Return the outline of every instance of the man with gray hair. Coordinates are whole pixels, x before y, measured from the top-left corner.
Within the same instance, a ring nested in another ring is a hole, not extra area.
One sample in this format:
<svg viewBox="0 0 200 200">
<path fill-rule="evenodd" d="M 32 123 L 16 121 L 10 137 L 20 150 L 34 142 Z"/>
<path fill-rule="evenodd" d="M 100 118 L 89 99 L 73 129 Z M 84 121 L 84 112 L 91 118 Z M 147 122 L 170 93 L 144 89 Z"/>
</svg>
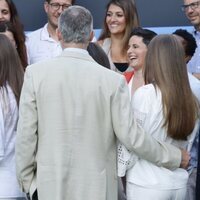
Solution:
<svg viewBox="0 0 200 200">
<path fill-rule="evenodd" d="M 180 163 L 185 168 L 189 160 L 188 154 L 182 150 L 182 160 L 180 150 L 168 144 L 160 143 L 145 133 L 141 128 L 137 126 L 133 118 L 130 105 L 127 85 L 123 76 L 107 69 L 98 64 L 91 58 L 86 50 L 89 41 L 93 38 L 92 23 L 92 16 L 88 10 L 79 6 L 71 6 L 60 15 L 57 33 L 64 51 L 61 55 L 48 61 L 41 62 L 27 67 L 25 78 L 20 100 L 19 121 L 17 130 L 16 153 L 17 178 L 23 191 L 32 195 L 36 189 L 38 193 L 38 199 L 43 200 L 117 200 L 117 178 L 116 174 L 117 152 L 117 139 L 131 151 L 133 151 L 140 157 L 148 160 L 158 165 L 174 169 L 180 167 Z"/>
</svg>

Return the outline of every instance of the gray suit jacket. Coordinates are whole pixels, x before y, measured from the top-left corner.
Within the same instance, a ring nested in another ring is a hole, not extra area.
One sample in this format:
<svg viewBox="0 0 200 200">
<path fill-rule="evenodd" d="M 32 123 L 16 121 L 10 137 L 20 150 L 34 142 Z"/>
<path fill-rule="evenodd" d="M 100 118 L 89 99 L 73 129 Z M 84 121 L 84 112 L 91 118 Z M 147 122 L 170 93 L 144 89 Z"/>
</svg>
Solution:
<svg viewBox="0 0 200 200">
<path fill-rule="evenodd" d="M 176 168 L 180 166 L 181 155 L 180 151 L 174 147 L 166 144 L 159 143 L 152 138 L 137 126 L 132 115 L 129 99 L 128 89 L 124 77 L 97 64 L 90 56 L 80 52 L 66 51 L 56 58 L 30 66 L 26 69 L 24 84 L 22 89 L 19 112 L 19 118 L 17 134 L 16 153 L 17 177 L 23 191 L 28 192 L 37 188 L 39 200 L 117 200 L 117 186 L 116 164 L 117 155 L 116 146 L 117 139 L 129 149 L 133 151 L 141 157 L 157 164 L 172 168 Z"/>
</svg>

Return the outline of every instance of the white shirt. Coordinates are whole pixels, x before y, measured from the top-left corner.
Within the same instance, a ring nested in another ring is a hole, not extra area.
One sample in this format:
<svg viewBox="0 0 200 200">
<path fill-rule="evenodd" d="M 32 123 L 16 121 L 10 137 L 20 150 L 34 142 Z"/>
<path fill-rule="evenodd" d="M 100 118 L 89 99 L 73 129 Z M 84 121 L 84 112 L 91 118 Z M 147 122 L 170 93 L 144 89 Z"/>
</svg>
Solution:
<svg viewBox="0 0 200 200">
<path fill-rule="evenodd" d="M 56 41 L 52 38 L 50 36 L 47 29 L 47 23 L 44 27 L 28 34 L 27 33 L 26 47 L 27 49 L 28 63 L 31 64 L 44 60 L 58 56 L 60 53 L 61 55 L 62 49 L 60 43 L 61 42 Z"/>
<path fill-rule="evenodd" d="M 0 199 L 5 198 L 11 198 L 22 197 L 25 195 L 20 191 L 16 177 L 15 164 L 15 148 L 16 130 L 18 118 L 18 109 L 16 101 L 13 93 L 10 87 L 7 84 L 7 92 L 5 88 L 1 88 L 0 97 Z M 4 93 L 4 96 L 1 94 Z"/>
<path fill-rule="evenodd" d="M 195 136 L 198 128 L 198 123 L 196 123 L 196 127 L 189 137 L 187 141 L 178 141 L 168 137 L 166 128 L 162 126 L 164 121 L 162 102 L 162 97 L 161 93 L 159 89 L 155 90 L 154 86 L 152 84 L 148 84 L 139 88 L 135 93 L 132 100 L 132 106 L 137 123 L 140 126 L 145 130 L 147 134 L 150 134 L 159 141 L 163 141 L 184 149 L 190 150 Z M 128 150 L 124 151 L 122 146 L 120 154 L 120 161 L 123 160 L 123 156 L 125 158 L 124 162 L 120 162 L 118 172 L 119 176 L 123 174 L 125 165 L 128 171 L 126 177 L 128 181 L 134 183 L 134 184 L 149 188 L 164 189 L 176 189 L 185 187 L 187 183 L 188 178 L 188 174 L 186 170 L 179 168 L 173 171 L 167 169 L 162 167 L 158 167 L 155 165 L 145 160 L 138 158 L 133 154 L 129 156 L 129 162 L 127 162 L 128 154 Z"/>
</svg>

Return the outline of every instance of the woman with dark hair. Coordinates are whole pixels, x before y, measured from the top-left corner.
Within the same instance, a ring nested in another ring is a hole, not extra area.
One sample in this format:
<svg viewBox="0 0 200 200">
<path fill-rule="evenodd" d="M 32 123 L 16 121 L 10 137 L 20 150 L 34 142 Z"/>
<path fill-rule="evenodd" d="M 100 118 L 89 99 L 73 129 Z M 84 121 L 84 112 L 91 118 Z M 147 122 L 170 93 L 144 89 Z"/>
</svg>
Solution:
<svg viewBox="0 0 200 200">
<path fill-rule="evenodd" d="M 6 35 L 11 42 L 14 46 L 16 48 L 17 48 L 16 39 L 16 32 L 11 22 L 7 21 L 3 21 L 1 22 L 0 23 L 0 34 L 2 34 Z"/>
<path fill-rule="evenodd" d="M 139 27 L 133 29 L 130 35 L 130 38 L 128 43 L 128 47 L 127 54 L 129 66 L 134 70 L 130 72 L 125 72 L 124 74 L 127 80 L 129 87 L 130 95 L 132 96 L 137 89 L 143 85 L 144 85 L 143 70 L 146 54 L 148 50 L 148 46 L 150 42 L 157 34 L 149 29 L 144 29 Z"/>
<path fill-rule="evenodd" d="M 103 50 L 97 43 L 91 42 L 90 42 L 87 48 L 87 50 L 91 57 L 99 64 L 109 69 L 110 69 L 110 64 L 108 58 L 106 54 Z"/>
<path fill-rule="evenodd" d="M 132 107 L 138 125 L 144 129 L 146 133 L 150 134 L 159 141 L 166 142 L 182 149 L 186 149 L 190 151 L 192 144 L 197 132 L 199 123 L 199 106 L 197 100 L 191 90 L 187 74 L 184 51 L 181 43 L 174 35 L 159 35 L 152 39 L 148 47 L 144 69 L 144 77 L 145 85 L 137 89 L 132 100 Z M 159 200 L 167 200 L 171 199 L 176 200 L 185 200 L 185 198 L 187 187 L 188 173 L 186 170 L 179 168 L 173 171 L 165 168 L 156 166 L 148 161 L 138 158 L 133 154 L 128 155 L 125 151 L 127 158 L 123 161 L 127 161 L 125 166 L 127 171 L 126 176 L 127 184 L 127 200 L 150 200 L 154 199 Z"/>
<path fill-rule="evenodd" d="M 25 200 L 24 195 L 20 190 L 16 177 L 15 166 L 15 146 L 16 132 L 18 117 L 18 109 L 19 101 L 23 80 L 23 70 L 17 51 L 6 36 L 0 33 L 0 96 L 0 199 L 4 199 L 14 200 L 18 199 Z"/>
<path fill-rule="evenodd" d="M 16 32 L 15 37 L 17 49 L 23 68 L 25 69 L 28 64 L 27 61 L 27 56 L 25 42 L 25 36 L 23 28 L 23 26 L 20 21 L 18 13 L 15 5 L 12 0 L 0 0 L 0 11 L 1 13 L 0 18 L 0 22 L 3 21 L 10 21 L 13 25 L 15 32 Z"/>
<path fill-rule="evenodd" d="M 102 47 L 108 56 L 110 62 L 111 68 L 111 69 L 120 73 L 125 72 L 123 71 L 130 70 L 128 67 L 127 54 L 128 42 L 132 29 L 139 26 L 139 21 L 136 6 L 134 0 L 110 0 L 106 8 L 106 14 L 104 20 L 104 25 L 102 31 L 98 40 L 98 42 Z"/>
</svg>

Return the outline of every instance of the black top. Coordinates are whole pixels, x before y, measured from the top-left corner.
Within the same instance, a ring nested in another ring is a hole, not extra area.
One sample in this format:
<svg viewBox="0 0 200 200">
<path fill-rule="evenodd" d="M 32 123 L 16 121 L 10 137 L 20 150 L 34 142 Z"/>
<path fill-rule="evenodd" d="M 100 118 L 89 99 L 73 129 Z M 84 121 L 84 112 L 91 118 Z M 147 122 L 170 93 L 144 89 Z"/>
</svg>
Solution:
<svg viewBox="0 0 200 200">
<path fill-rule="evenodd" d="M 126 71 L 128 67 L 128 63 L 114 63 L 115 67 L 121 72 L 125 72 Z"/>
</svg>

